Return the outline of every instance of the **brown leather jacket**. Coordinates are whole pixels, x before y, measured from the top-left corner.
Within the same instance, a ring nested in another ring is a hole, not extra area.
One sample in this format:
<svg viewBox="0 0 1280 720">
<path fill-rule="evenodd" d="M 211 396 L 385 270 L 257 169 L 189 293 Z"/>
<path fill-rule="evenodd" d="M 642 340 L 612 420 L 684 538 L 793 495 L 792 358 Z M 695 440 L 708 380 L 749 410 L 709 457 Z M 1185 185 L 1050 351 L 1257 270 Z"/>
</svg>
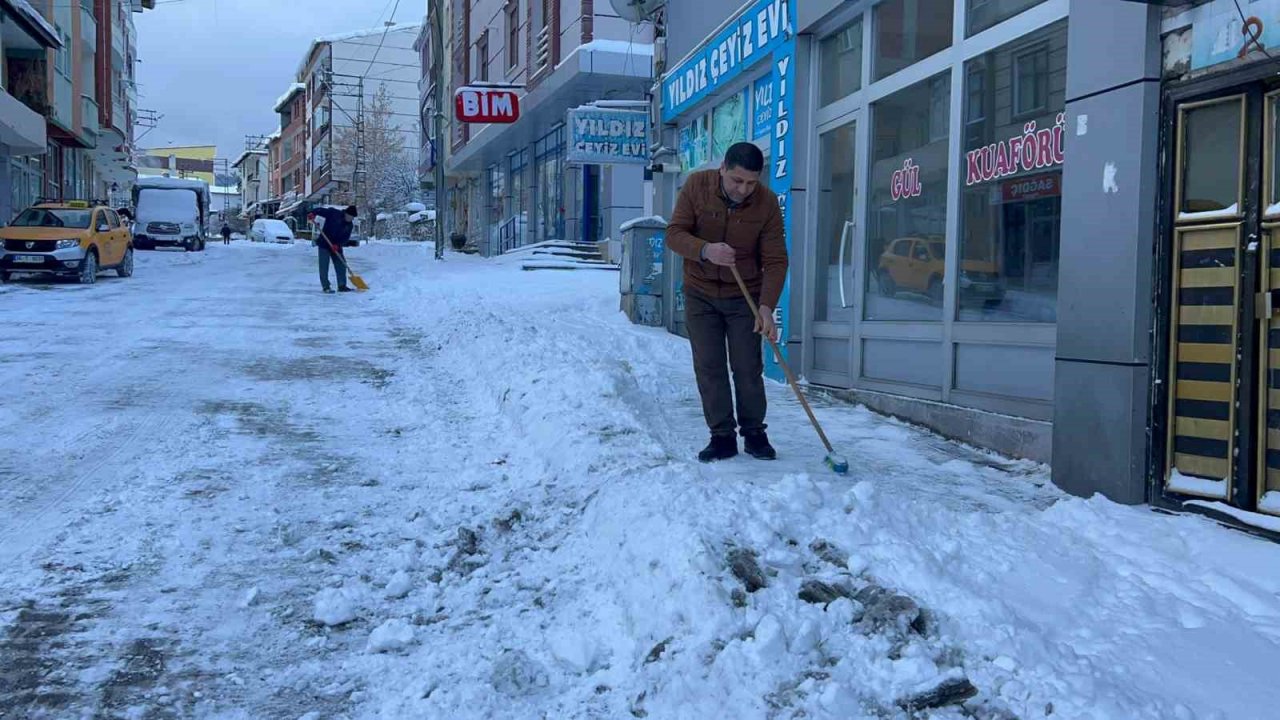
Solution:
<svg viewBox="0 0 1280 720">
<path fill-rule="evenodd" d="M 692 173 L 681 189 L 673 216 L 667 227 L 666 240 L 669 247 L 684 258 L 684 282 L 686 286 L 707 297 L 720 299 L 742 296 L 729 268 L 721 267 L 701 258 L 703 247 L 710 243 L 726 242 L 736 250 L 736 265 L 750 291 L 758 296 L 758 303 L 775 309 L 782 291 L 788 267 L 788 259 L 781 211 L 776 194 L 761 183 L 742 205 L 731 209 L 722 192 L 719 171 L 714 169 Z"/>
</svg>

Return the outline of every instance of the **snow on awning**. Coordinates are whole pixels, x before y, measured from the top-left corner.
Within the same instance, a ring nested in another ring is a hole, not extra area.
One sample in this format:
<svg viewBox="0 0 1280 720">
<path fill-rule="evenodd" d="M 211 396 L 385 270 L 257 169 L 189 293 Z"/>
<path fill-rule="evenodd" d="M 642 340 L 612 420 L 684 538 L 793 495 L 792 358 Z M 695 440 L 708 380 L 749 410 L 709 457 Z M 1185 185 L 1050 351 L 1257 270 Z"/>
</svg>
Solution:
<svg viewBox="0 0 1280 720">
<path fill-rule="evenodd" d="M 0 0 L 0 4 L 9 7 L 19 19 L 23 20 L 40 38 L 48 48 L 63 48 L 57 29 L 29 4 L 28 0 Z"/>
</svg>

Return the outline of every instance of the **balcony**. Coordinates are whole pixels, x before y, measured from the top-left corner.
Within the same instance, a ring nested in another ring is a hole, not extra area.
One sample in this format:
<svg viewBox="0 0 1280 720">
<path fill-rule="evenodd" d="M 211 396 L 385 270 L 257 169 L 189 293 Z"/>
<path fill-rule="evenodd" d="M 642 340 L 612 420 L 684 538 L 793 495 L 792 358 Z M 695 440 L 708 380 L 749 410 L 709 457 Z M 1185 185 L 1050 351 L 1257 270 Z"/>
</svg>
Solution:
<svg viewBox="0 0 1280 720">
<path fill-rule="evenodd" d="M 81 0 L 80 5 L 80 37 L 81 41 L 89 51 L 96 52 L 98 37 L 98 30 L 97 23 L 94 17 L 92 5 L 92 0 Z"/>
<path fill-rule="evenodd" d="M 94 99 L 85 95 L 81 95 L 82 109 L 82 115 L 81 122 L 85 133 L 96 137 L 101 134 L 101 129 L 99 117 L 99 107 Z"/>
<path fill-rule="evenodd" d="M 126 30 L 122 24 L 117 23 L 112 26 L 111 40 L 114 64 L 118 67 L 122 67 L 126 61 L 126 54 L 125 50 L 126 40 L 125 36 Z"/>
</svg>

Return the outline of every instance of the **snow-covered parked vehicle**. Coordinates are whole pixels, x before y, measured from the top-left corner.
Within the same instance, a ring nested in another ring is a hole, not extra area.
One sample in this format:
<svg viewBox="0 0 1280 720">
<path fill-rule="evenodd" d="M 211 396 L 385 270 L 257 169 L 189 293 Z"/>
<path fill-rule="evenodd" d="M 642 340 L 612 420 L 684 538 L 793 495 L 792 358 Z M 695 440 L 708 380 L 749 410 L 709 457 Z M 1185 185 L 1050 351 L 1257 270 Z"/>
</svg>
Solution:
<svg viewBox="0 0 1280 720">
<path fill-rule="evenodd" d="M 190 252 L 201 251 L 205 248 L 204 228 L 210 195 L 208 184 L 201 180 L 179 179 L 167 177 L 139 177 L 133 191 L 135 209 L 134 244 L 138 249 L 154 249 L 158 247 L 180 247 Z"/>
<path fill-rule="evenodd" d="M 273 219 L 259 219 L 254 221 L 250 229 L 249 237 L 252 242 L 267 242 L 287 244 L 293 243 L 296 237 L 292 229 L 284 221 Z"/>
</svg>

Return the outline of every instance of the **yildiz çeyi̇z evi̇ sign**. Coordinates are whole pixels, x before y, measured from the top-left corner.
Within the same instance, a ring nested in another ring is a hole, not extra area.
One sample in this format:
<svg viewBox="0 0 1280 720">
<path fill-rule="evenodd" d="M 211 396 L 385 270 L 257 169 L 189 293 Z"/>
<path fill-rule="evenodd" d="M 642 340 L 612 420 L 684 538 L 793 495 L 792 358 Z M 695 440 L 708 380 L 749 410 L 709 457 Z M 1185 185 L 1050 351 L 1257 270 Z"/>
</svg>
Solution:
<svg viewBox="0 0 1280 720">
<path fill-rule="evenodd" d="M 570 139 L 567 155 L 568 162 L 588 164 L 632 164 L 647 165 L 649 161 L 648 145 L 649 139 L 649 115 L 645 112 L 587 107 L 580 107 L 568 110 L 568 123 L 570 130 Z"/>
<path fill-rule="evenodd" d="M 792 34 L 794 15 L 791 0 L 760 0 L 732 20 L 718 33 L 665 76 L 662 83 L 662 120 L 669 123 L 706 97 L 729 83 L 758 62 L 770 57 Z"/>
</svg>

